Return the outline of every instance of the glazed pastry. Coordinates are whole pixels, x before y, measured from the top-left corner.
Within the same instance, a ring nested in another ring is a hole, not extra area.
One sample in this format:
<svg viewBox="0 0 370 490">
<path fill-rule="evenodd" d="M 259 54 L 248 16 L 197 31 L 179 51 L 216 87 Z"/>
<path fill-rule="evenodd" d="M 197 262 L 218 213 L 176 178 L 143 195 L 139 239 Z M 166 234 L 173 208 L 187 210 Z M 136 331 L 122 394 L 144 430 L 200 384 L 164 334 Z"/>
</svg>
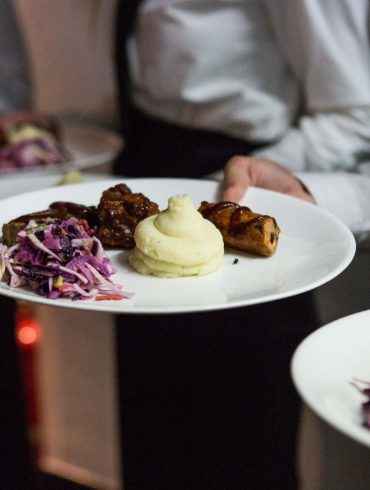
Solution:
<svg viewBox="0 0 370 490">
<path fill-rule="evenodd" d="M 280 229 L 273 217 L 268 216 L 255 213 L 245 206 L 241 206 L 236 203 L 227 201 L 216 203 L 209 203 L 204 200 L 198 210 L 203 217 L 211 221 L 220 231 L 223 237 L 225 245 L 246 252 L 263 256 L 270 256 L 274 254 L 277 247 Z"/>
</svg>

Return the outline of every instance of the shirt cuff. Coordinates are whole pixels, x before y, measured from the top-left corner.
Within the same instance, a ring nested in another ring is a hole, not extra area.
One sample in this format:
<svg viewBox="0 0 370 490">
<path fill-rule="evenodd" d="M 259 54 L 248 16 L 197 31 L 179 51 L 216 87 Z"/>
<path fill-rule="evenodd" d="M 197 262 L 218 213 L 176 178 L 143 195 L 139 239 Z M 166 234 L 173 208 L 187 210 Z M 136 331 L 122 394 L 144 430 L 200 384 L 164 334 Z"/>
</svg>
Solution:
<svg viewBox="0 0 370 490">
<path fill-rule="evenodd" d="M 370 205 L 367 201 L 366 195 L 370 188 L 370 179 L 354 174 L 344 173 L 311 173 L 299 172 L 295 174 L 304 184 L 310 192 L 318 205 L 338 218 L 348 226 L 353 233 L 363 236 L 370 234 Z"/>
</svg>

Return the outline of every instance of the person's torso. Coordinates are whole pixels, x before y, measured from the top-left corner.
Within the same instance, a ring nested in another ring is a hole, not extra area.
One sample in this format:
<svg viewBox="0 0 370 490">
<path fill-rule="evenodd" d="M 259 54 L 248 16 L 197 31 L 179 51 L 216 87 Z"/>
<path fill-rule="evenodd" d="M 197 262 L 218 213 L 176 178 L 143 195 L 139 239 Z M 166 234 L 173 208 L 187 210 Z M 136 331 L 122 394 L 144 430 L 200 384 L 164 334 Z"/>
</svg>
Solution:
<svg viewBox="0 0 370 490">
<path fill-rule="evenodd" d="M 129 48 L 134 100 L 137 105 L 150 114 L 168 121 L 187 126 L 218 131 L 251 141 L 268 142 L 279 138 L 290 125 L 296 114 L 298 102 L 298 85 L 288 68 L 277 43 L 262 0 L 145 0 L 139 9 L 135 34 L 130 40 Z"/>
</svg>

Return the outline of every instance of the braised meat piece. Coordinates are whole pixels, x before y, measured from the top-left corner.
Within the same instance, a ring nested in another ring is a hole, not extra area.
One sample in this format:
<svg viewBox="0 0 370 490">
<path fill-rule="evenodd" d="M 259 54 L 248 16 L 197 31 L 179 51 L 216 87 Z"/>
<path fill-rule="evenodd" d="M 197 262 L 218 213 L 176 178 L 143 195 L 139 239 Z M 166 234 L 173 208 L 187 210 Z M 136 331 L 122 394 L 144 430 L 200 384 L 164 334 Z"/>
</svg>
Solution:
<svg viewBox="0 0 370 490">
<path fill-rule="evenodd" d="M 246 252 L 263 256 L 270 256 L 274 254 L 277 247 L 280 229 L 273 217 L 252 212 L 247 206 L 241 206 L 236 203 L 226 201 L 217 203 L 209 203 L 204 200 L 198 210 L 203 217 L 211 221 L 220 231 L 223 237 L 225 245 Z"/>
<path fill-rule="evenodd" d="M 51 219 L 67 219 L 73 216 L 79 219 L 85 219 L 93 230 L 96 225 L 96 218 L 97 214 L 96 207 L 92 206 L 86 206 L 69 202 L 60 201 L 51 203 L 47 210 L 32 213 L 18 217 L 3 225 L 2 230 L 4 243 L 9 246 L 10 246 L 16 242 L 17 234 L 30 220 L 34 220 L 37 222 L 50 218 Z"/>
<path fill-rule="evenodd" d="M 75 217 L 78 219 L 85 219 L 88 223 L 90 228 L 94 229 L 97 223 L 97 210 L 96 206 L 88 206 L 74 203 L 70 202 L 61 201 L 57 201 L 50 204 L 49 208 L 57 214 L 57 219 L 67 219 L 71 217 Z"/>
<path fill-rule="evenodd" d="M 136 226 L 140 221 L 152 215 L 159 213 L 159 209 L 157 204 L 151 201 L 141 193 L 132 193 L 130 189 L 124 184 L 119 184 L 110 188 L 103 192 L 98 208 L 98 225 L 97 234 L 103 245 L 130 249 L 135 246 L 134 238 L 133 234 Z"/>
</svg>

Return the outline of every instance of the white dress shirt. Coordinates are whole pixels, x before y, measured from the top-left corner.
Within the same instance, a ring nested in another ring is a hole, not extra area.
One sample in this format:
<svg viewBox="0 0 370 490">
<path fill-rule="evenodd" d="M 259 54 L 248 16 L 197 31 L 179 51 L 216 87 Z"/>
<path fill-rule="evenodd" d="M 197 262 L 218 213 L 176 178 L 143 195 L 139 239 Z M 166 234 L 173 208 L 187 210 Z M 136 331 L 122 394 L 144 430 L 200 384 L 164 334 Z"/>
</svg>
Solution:
<svg viewBox="0 0 370 490">
<path fill-rule="evenodd" d="M 222 132 L 263 146 L 256 154 L 278 162 L 299 175 L 310 189 L 319 204 L 337 215 L 362 237 L 370 230 L 370 177 L 353 175 L 360 161 L 370 157 L 370 55 L 367 21 L 369 11 L 368 0 L 147 0 L 140 9 L 136 32 L 129 43 L 135 103 L 149 114 L 181 125 Z"/>
</svg>

